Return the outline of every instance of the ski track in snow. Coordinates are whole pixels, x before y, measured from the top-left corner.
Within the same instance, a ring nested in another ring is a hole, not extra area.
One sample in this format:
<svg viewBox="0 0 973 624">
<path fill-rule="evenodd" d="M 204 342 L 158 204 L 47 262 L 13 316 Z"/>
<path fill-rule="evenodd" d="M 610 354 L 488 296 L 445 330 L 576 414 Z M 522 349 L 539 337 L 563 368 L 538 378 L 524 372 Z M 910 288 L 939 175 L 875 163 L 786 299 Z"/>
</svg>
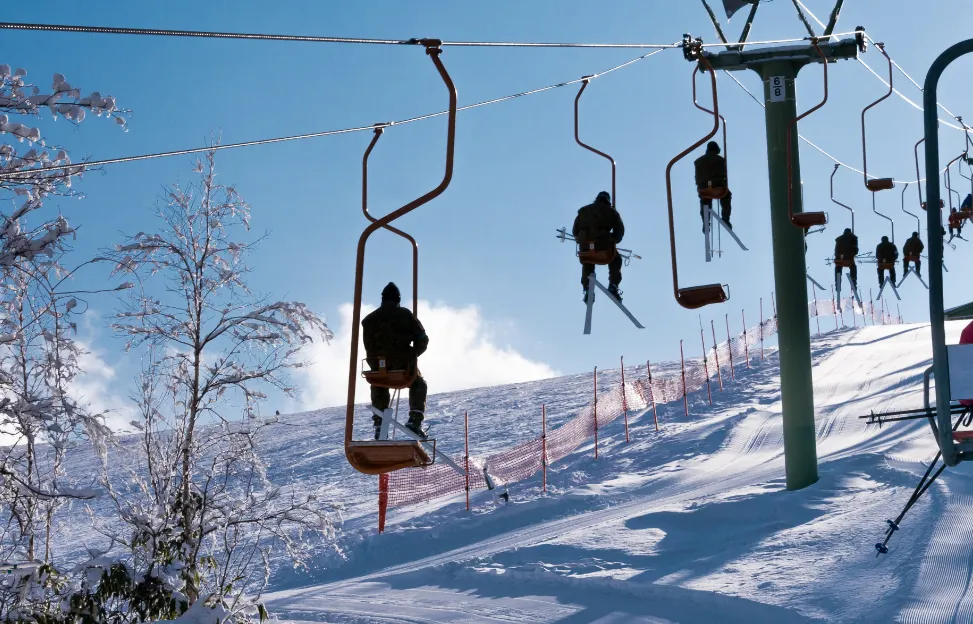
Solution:
<svg viewBox="0 0 973 624">
<path fill-rule="evenodd" d="M 722 393 L 714 377 L 712 407 L 704 389 L 689 398 L 691 416 L 685 417 L 681 401 L 659 407 L 660 432 L 655 432 L 651 410 L 630 415 L 632 444 L 625 445 L 621 419 L 600 431 L 599 460 L 594 461 L 591 441 L 549 469 L 547 494 L 540 492 L 540 475 L 510 486 L 511 504 L 498 509 L 488 493 L 475 492 L 472 512 L 467 512 L 460 496 L 390 511 L 386 535 L 375 535 L 376 480 L 351 471 L 340 448 L 344 408 L 331 408 L 287 417 L 267 449 L 271 478 L 280 483 L 297 480 L 318 484 L 346 506 L 338 552 L 318 544 L 314 569 L 301 573 L 280 562 L 265 603 L 282 621 L 295 623 L 494 622 L 620 623 L 851 622 L 961 623 L 973 621 L 973 491 L 966 466 L 949 469 L 909 513 L 890 543 L 891 553 L 876 558 L 874 544 L 884 538 L 885 519 L 896 517 L 936 450 L 924 420 L 867 426 L 859 415 L 921 406 L 923 373 L 931 359 L 927 324 L 860 328 L 825 334 L 812 342 L 820 482 L 799 492 L 786 492 L 784 484 L 782 420 L 776 352 L 768 350 L 767 362 L 735 363 L 735 381 L 724 362 Z M 568 420 L 590 401 L 591 374 L 429 397 L 429 421 L 443 451 L 462 455 L 463 412 L 469 410 L 472 454 L 484 456 L 538 435 L 541 403 L 547 404 L 550 428 Z M 606 391 L 619 382 L 618 371 L 599 371 L 599 387 Z M 653 365 L 653 374 L 671 374 L 679 364 Z M 963 324 L 949 324 L 946 336 L 955 343 Z M 629 381 L 645 374 L 628 368 Z"/>
</svg>

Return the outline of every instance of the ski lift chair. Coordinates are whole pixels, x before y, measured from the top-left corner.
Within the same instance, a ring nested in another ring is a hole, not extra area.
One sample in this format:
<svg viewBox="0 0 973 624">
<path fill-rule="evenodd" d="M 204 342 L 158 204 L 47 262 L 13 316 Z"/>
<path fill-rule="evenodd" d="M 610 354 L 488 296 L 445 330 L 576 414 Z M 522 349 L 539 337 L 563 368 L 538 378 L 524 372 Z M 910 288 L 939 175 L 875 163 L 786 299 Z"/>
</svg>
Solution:
<svg viewBox="0 0 973 624">
<path fill-rule="evenodd" d="M 414 306 L 417 300 L 415 294 L 418 272 L 417 248 L 414 239 L 390 226 L 393 221 L 436 198 L 447 188 L 452 177 L 454 157 L 455 131 L 458 98 L 456 88 L 440 58 L 442 42 L 431 39 L 419 40 L 436 68 L 449 94 L 449 104 L 447 122 L 446 163 L 443 179 L 433 190 L 379 219 L 370 219 L 372 223 L 366 227 L 359 239 L 356 258 L 354 303 L 351 326 L 351 347 L 344 441 L 345 456 L 352 468 L 366 474 L 384 474 L 405 468 L 426 466 L 432 464 L 436 455 L 435 441 L 414 439 L 396 440 L 353 440 L 354 427 L 359 335 L 361 319 L 365 250 L 366 243 L 371 234 L 382 227 L 410 240 L 413 245 L 413 264 Z M 373 386 L 399 390 L 412 385 L 418 372 L 417 367 L 389 370 L 386 358 L 378 358 L 378 370 L 372 370 L 370 366 L 360 375 Z M 363 173 L 367 171 L 367 158 L 385 124 L 378 124 L 376 132 L 363 160 Z M 366 197 L 366 179 L 363 175 L 363 210 L 368 217 Z M 432 451 L 432 459 L 427 451 Z"/>
<path fill-rule="evenodd" d="M 713 112 L 714 126 L 709 133 L 671 160 L 666 169 L 666 179 L 671 256 L 673 277 L 673 293 L 678 304 L 687 309 L 696 309 L 709 305 L 723 303 L 729 299 L 729 287 L 719 283 L 690 287 L 680 286 L 678 276 L 671 174 L 672 169 L 677 162 L 715 136 L 720 126 L 720 122 L 715 71 L 702 53 L 701 40 L 687 44 L 683 50 L 688 59 L 697 61 L 710 74 L 713 97 Z M 716 187 L 708 186 L 700 191 L 700 198 L 705 192 L 713 199 L 718 199 L 726 194 L 726 187 Z"/>
<path fill-rule="evenodd" d="M 786 136 L 788 179 L 788 194 L 789 216 L 791 223 L 807 232 L 813 227 L 824 227 L 828 222 L 828 215 L 824 212 L 794 212 L 793 189 L 793 170 L 790 147 L 794 130 L 798 122 L 824 106 L 828 100 L 828 60 L 819 46 L 817 38 L 812 38 L 811 43 L 823 61 L 823 70 L 824 88 L 822 101 L 793 120 L 788 127 Z"/>
<path fill-rule="evenodd" d="M 870 178 L 868 173 L 867 150 L 867 145 L 865 129 L 865 116 L 868 111 L 891 96 L 893 92 L 893 65 L 891 59 L 885 49 L 884 43 L 877 43 L 876 46 L 888 62 L 889 74 L 888 83 L 889 89 L 884 95 L 864 108 L 861 114 L 862 145 L 863 159 L 863 176 L 865 185 L 867 190 L 873 193 L 892 189 L 896 186 L 893 178 Z"/>
</svg>

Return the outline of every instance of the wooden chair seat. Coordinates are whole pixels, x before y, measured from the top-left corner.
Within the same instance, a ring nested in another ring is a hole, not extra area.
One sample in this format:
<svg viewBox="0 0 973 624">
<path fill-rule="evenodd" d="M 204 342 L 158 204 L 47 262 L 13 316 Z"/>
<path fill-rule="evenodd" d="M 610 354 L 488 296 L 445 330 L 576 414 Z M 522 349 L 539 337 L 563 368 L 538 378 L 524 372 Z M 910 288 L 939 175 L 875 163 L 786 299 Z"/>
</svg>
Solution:
<svg viewBox="0 0 973 624">
<path fill-rule="evenodd" d="M 577 254 L 581 263 L 595 265 L 608 265 L 616 258 L 617 252 L 615 244 L 611 242 L 580 242 Z"/>
<path fill-rule="evenodd" d="M 433 461 L 420 442 L 413 440 L 384 440 L 382 441 L 353 441 L 348 443 L 346 453 L 349 461 L 356 470 L 366 474 L 383 474 L 402 469 L 432 465 Z"/>
<path fill-rule="evenodd" d="M 855 265 L 854 257 L 848 258 L 841 256 L 836 256 L 834 260 L 835 266 L 843 268 L 849 268 Z"/>
<path fill-rule="evenodd" d="M 876 179 L 870 179 L 866 181 L 866 186 L 869 191 L 876 192 L 895 188 L 894 179 L 890 178 L 878 178 Z"/>
<path fill-rule="evenodd" d="M 367 358 L 363 362 L 363 370 L 361 375 L 370 386 L 391 389 L 403 389 L 410 388 L 418 376 L 417 364 L 414 359 L 406 369 L 388 369 L 386 356 L 377 356 L 371 359 L 377 360 L 378 368 L 371 371 Z"/>
<path fill-rule="evenodd" d="M 894 270 L 895 266 L 894 262 L 878 262 L 878 270 Z"/>
<path fill-rule="evenodd" d="M 726 196 L 729 191 L 730 190 L 726 187 L 711 186 L 699 189 L 698 190 L 699 199 L 718 200 Z"/>
<path fill-rule="evenodd" d="M 791 216 L 791 221 L 794 225 L 802 228 L 806 230 L 812 227 L 817 227 L 826 225 L 828 222 L 828 217 L 826 213 L 822 212 L 804 212 L 800 213 L 796 213 Z"/>
<path fill-rule="evenodd" d="M 721 303 L 727 301 L 729 297 L 722 284 L 712 284 L 708 285 L 678 289 L 677 300 L 684 308 L 691 309 L 697 309 L 708 305 Z"/>
</svg>

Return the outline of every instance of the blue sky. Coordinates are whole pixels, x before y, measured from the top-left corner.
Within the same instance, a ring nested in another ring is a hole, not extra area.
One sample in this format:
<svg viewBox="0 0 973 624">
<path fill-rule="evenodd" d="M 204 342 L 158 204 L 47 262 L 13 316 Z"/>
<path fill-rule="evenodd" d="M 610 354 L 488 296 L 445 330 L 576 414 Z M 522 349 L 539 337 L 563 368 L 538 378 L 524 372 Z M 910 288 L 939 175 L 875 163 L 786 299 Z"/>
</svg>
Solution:
<svg viewBox="0 0 973 624">
<path fill-rule="evenodd" d="M 691 65 L 674 49 L 592 82 L 583 98 L 582 136 L 618 161 L 618 207 L 627 225 L 626 245 L 644 257 L 624 270 L 625 303 L 649 328 L 639 332 L 603 301 L 597 308 L 593 336 L 581 336 L 584 310 L 573 249 L 554 240 L 554 228 L 570 225 L 577 209 L 611 184 L 606 162 L 574 145 L 572 132 L 573 86 L 460 114 L 454 180 L 445 195 L 400 222 L 421 242 L 420 297 L 432 306 L 431 341 L 450 348 L 425 365 L 432 391 L 615 365 L 623 353 L 629 362 L 678 358 L 679 337 L 698 350 L 698 316 L 677 306 L 671 295 L 663 169 L 670 158 L 708 131 L 708 119 L 691 106 Z M 0 46 L 0 61 L 25 68 L 43 86 L 57 70 L 82 89 L 112 94 L 132 113 L 127 134 L 96 118 L 74 128 L 62 122 L 40 124 L 55 142 L 95 159 L 200 146 L 218 131 L 224 143 L 357 126 L 442 110 L 446 93 L 422 48 L 207 40 L 5 31 Z M 61 2 L 7 7 L 5 20 L 100 25 L 399 38 L 431 36 L 456 40 L 674 42 L 685 32 L 716 40 L 702 6 L 698 2 L 618 1 L 609 5 L 559 0 L 479 3 L 303 2 L 194 2 L 171 0 L 165 3 L 82 4 Z M 347 341 L 341 339 L 342 308 L 352 297 L 355 244 L 365 223 L 360 211 L 360 162 L 371 135 L 366 132 L 224 152 L 217 160 L 222 181 L 235 184 L 253 207 L 253 228 L 271 233 L 253 259 L 252 288 L 306 303 L 325 316 L 340 336 L 327 350 L 314 353 L 327 364 L 300 378 L 307 406 L 334 403 L 344 392 Z M 675 169 L 681 274 L 688 283 L 729 282 L 734 298 L 723 306 L 703 310 L 703 322 L 729 314 L 733 330 L 739 330 L 741 307 L 756 322 L 760 296 L 768 314 L 773 283 L 763 115 L 759 107 L 728 77 L 719 75 L 721 109 L 728 120 L 735 225 L 751 252 L 730 251 L 718 263 L 704 264 L 689 159 Z M 82 226 L 75 249 L 79 264 L 107 244 L 154 225 L 152 204 L 165 184 L 192 179 L 189 156 L 107 167 L 80 183 L 86 199 L 49 202 Z M 441 56 L 458 87 L 461 105 L 572 79 L 605 69 L 642 53 L 631 50 L 448 48 Z M 918 82 L 939 51 L 968 35 L 959 0 L 929 3 L 848 1 L 837 30 L 844 32 L 861 23 Z M 397 207 L 435 186 L 443 170 L 444 117 L 388 130 L 372 156 L 370 200 L 374 214 Z M 832 67 L 831 101 L 801 126 L 802 133 L 842 161 L 861 168 L 860 110 L 885 88 L 855 61 Z M 914 180 L 912 146 L 922 133 L 921 114 L 895 97 L 869 113 L 869 165 L 877 175 Z M 832 162 L 802 144 L 805 209 L 831 212 L 830 230 L 809 239 L 810 273 L 828 285 L 832 270 L 823 263 L 848 217 L 828 199 Z M 397 280 L 409 300 L 408 247 L 396 238 L 378 234 L 368 249 L 365 292 L 373 304 L 388 280 Z M 836 179 L 836 195 L 858 211 L 857 228 L 863 249 L 872 249 L 888 225 L 873 214 L 861 177 L 842 169 Z M 110 393 L 122 397 L 134 370 L 100 318 L 90 318 L 85 339 L 113 374 Z M 804 36 L 791 4 L 782 0 L 761 7 L 751 40 Z M 956 62 L 941 86 L 941 101 L 956 114 L 969 114 L 971 59 Z M 970 243 L 947 251 L 946 305 L 967 302 Z M 804 111 L 821 97 L 820 67 L 810 67 L 799 76 L 798 107 Z M 899 244 L 915 227 L 901 211 L 898 189 L 879 196 L 879 209 L 894 217 Z M 903 289 L 902 313 L 909 322 L 927 318 L 925 291 L 914 284 Z M 950 159 L 963 149 L 963 133 L 943 129 L 943 158 Z M 101 283 L 106 276 L 94 268 L 79 277 L 80 286 Z M 832 1 L 808 0 L 808 6 L 825 20 Z M 897 87 L 918 103 L 922 95 L 897 74 Z M 93 315 L 110 313 L 113 301 L 92 299 Z M 883 74 L 882 57 L 873 49 L 862 59 Z M 759 95 L 760 80 L 752 73 L 737 77 Z M 874 273 L 866 264 L 861 282 L 874 287 Z M 727 29 L 735 37 L 743 24 L 742 12 Z M 916 210 L 914 185 L 906 194 L 907 208 Z M 273 407 L 296 408 L 275 397 Z"/>
</svg>

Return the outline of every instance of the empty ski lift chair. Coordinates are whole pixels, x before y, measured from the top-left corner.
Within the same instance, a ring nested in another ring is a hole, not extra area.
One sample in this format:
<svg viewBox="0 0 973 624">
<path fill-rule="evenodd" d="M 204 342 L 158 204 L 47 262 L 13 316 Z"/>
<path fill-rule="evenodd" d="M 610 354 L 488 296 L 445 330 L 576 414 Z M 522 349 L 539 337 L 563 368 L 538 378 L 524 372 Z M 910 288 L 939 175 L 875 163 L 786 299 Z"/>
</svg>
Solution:
<svg viewBox="0 0 973 624">
<path fill-rule="evenodd" d="M 417 300 L 416 286 L 418 271 L 417 247 L 413 238 L 389 225 L 393 221 L 439 196 L 449 185 L 453 171 L 457 98 L 456 88 L 439 57 L 441 41 L 429 39 L 421 41 L 449 92 L 445 173 L 442 180 L 436 188 L 380 219 L 373 219 L 367 212 L 367 158 L 381 133 L 382 124 L 377 125 L 375 134 L 363 159 L 363 210 L 372 222 L 363 231 L 357 246 L 354 303 L 351 327 L 351 346 L 344 445 L 346 458 L 352 467 L 365 474 L 383 474 L 405 468 L 425 466 L 434 462 L 436 455 L 434 440 L 420 441 L 416 439 L 396 440 L 354 440 L 354 424 L 356 385 L 359 362 L 358 355 L 361 315 L 365 250 L 367 240 L 377 229 L 384 228 L 408 239 L 413 245 L 413 305 Z M 414 382 L 418 369 L 414 366 L 403 369 L 388 369 L 386 358 L 376 358 L 377 368 L 361 372 L 361 377 L 371 385 L 396 390 L 407 388 Z M 387 429 L 387 423 L 383 421 L 383 429 Z"/>
<path fill-rule="evenodd" d="M 824 88 L 822 101 L 794 119 L 788 127 L 786 143 L 787 147 L 788 193 L 789 214 L 790 220 L 793 225 L 802 229 L 807 233 L 812 227 L 824 227 L 828 222 L 828 215 L 824 212 L 807 212 L 795 213 L 793 197 L 794 191 L 792 152 L 790 148 L 793 134 L 798 122 L 823 107 L 828 102 L 828 60 L 819 46 L 817 38 L 812 38 L 811 43 L 822 59 Z"/>
<path fill-rule="evenodd" d="M 892 61 L 888 54 L 886 53 L 884 43 L 876 43 L 876 46 L 884 56 L 888 62 L 889 74 L 888 82 L 889 88 L 888 92 L 881 97 L 864 108 L 861 114 L 862 142 L 863 154 L 863 176 L 866 188 L 873 193 L 894 188 L 895 184 L 893 178 L 869 178 L 867 162 L 867 146 L 865 126 L 865 116 L 868 110 L 890 97 L 893 92 L 893 66 Z"/>
</svg>

